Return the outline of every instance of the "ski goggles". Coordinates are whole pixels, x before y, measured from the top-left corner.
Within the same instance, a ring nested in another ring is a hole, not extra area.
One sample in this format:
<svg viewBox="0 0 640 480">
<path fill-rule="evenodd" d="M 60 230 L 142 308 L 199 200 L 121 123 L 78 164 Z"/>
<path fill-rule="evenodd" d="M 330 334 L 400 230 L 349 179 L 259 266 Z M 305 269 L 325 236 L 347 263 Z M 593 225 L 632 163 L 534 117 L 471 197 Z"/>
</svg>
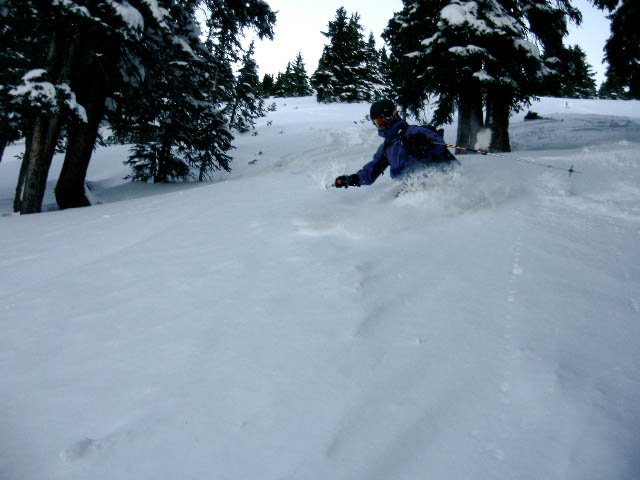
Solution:
<svg viewBox="0 0 640 480">
<path fill-rule="evenodd" d="M 373 124 L 379 129 L 377 130 L 382 130 L 386 129 L 393 124 L 393 117 L 389 116 L 385 116 L 387 117 L 380 117 L 373 119 L 372 120 Z"/>
</svg>

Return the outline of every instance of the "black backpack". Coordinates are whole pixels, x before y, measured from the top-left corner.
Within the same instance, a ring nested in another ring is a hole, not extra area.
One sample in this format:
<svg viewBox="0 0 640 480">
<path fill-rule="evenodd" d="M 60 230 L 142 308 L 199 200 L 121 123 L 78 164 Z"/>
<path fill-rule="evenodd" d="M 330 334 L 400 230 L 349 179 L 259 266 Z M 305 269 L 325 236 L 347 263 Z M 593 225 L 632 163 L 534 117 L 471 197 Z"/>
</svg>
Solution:
<svg viewBox="0 0 640 480">
<path fill-rule="evenodd" d="M 404 131 L 400 131 L 399 134 L 400 139 L 403 145 L 411 155 L 419 159 L 426 159 L 429 155 L 429 153 L 432 148 L 432 138 L 422 134 L 404 135 Z M 457 161 L 456 157 L 446 148 L 443 153 L 436 155 L 431 155 L 433 162 L 444 162 Z M 432 125 L 421 125 L 422 127 L 430 130 L 443 138 L 444 134 L 444 129 L 437 129 Z"/>
</svg>

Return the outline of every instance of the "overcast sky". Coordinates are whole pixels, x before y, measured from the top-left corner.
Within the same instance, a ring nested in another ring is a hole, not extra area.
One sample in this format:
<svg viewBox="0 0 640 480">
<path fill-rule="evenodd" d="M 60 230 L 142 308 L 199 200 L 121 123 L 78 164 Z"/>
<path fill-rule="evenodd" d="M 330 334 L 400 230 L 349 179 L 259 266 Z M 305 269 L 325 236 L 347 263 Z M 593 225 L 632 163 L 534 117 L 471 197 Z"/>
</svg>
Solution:
<svg viewBox="0 0 640 480">
<path fill-rule="evenodd" d="M 336 11 L 340 6 L 344 6 L 348 13 L 359 13 L 366 37 L 372 31 L 380 48 L 384 44 L 380 36 L 394 12 L 402 10 L 402 0 L 312 0 L 266 0 L 272 9 L 278 12 L 274 41 L 257 41 L 255 57 L 260 69 L 260 74 L 269 73 L 273 75 L 285 70 L 287 62 L 294 60 L 298 52 L 302 53 L 309 76 L 315 71 L 324 46 L 328 41 L 320 32 L 326 31 L 328 22 L 334 20 Z M 573 4 L 583 12 L 584 21 L 581 27 L 571 27 L 567 45 L 579 44 L 586 53 L 588 60 L 594 70 L 598 84 L 604 79 L 605 65 L 601 64 L 604 44 L 609 35 L 609 22 L 603 13 L 590 5 L 587 0 L 573 0 Z"/>
</svg>

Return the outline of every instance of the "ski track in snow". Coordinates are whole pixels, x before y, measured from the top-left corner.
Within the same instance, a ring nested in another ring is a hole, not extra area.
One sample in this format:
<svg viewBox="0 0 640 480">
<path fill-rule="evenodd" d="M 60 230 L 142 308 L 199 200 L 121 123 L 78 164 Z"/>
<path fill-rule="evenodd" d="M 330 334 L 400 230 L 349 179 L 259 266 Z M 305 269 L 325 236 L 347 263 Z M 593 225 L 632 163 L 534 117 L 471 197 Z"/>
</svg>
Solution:
<svg viewBox="0 0 640 480">
<path fill-rule="evenodd" d="M 514 242 L 510 250 L 512 258 L 512 268 L 508 278 L 505 310 L 503 322 L 503 345 L 501 355 L 502 366 L 499 381 L 501 409 L 500 420 L 504 426 L 512 424 L 516 413 L 511 406 L 513 401 L 511 394 L 513 381 L 517 381 L 518 375 L 514 378 L 514 373 L 519 355 L 519 351 L 514 339 L 516 318 L 511 306 L 518 303 L 518 280 L 524 273 L 521 263 L 522 245 L 522 238 L 524 223 L 521 211 L 516 211 L 516 218 L 514 222 L 517 228 Z M 505 460 L 507 446 L 502 444 L 509 442 L 511 433 L 506 427 L 501 434 L 501 438 L 496 439 L 495 443 L 489 444 L 488 451 L 496 460 Z"/>
</svg>

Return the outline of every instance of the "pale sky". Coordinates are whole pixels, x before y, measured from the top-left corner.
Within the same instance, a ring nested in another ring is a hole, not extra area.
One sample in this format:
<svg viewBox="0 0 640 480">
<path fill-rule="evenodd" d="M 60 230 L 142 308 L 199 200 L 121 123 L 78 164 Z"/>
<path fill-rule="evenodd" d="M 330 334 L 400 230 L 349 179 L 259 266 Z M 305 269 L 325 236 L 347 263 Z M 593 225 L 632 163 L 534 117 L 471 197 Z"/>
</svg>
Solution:
<svg viewBox="0 0 640 480">
<path fill-rule="evenodd" d="M 334 21 L 336 10 L 343 5 L 349 14 L 359 13 L 366 38 L 372 31 L 380 48 L 384 44 L 380 36 L 393 14 L 402 9 L 402 0 L 323 0 L 266 0 L 273 10 L 278 12 L 274 41 L 256 41 L 256 50 L 255 57 L 260 69 L 261 76 L 267 73 L 274 75 L 285 70 L 287 62 L 294 60 L 300 50 L 309 76 L 314 72 L 327 40 L 320 32 L 326 31 L 329 21 Z M 598 85 L 603 81 L 606 67 L 602 62 L 604 44 L 609 35 L 609 21 L 601 10 L 596 9 L 586 0 L 573 0 L 573 4 L 584 13 L 581 27 L 570 26 L 570 36 L 564 42 L 569 45 L 578 44 L 586 52 L 588 61 L 595 72 Z"/>
</svg>

